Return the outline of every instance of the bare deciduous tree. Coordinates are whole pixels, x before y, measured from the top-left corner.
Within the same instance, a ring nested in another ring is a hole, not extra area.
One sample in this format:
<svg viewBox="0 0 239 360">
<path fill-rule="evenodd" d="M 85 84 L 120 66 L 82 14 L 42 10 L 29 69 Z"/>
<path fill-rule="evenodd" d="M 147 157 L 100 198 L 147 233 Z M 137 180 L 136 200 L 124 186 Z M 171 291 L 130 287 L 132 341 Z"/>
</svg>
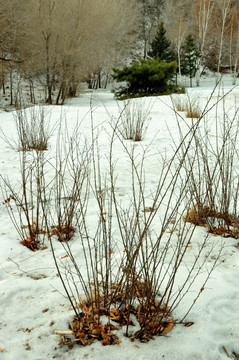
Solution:
<svg viewBox="0 0 239 360">
<path fill-rule="evenodd" d="M 210 30 L 212 26 L 211 18 L 215 8 L 215 2 L 210 0 L 196 0 L 193 4 L 193 16 L 195 20 L 196 18 L 196 30 L 195 32 L 197 36 L 199 48 L 201 56 L 199 60 L 198 69 L 197 73 L 196 74 L 196 78 L 197 86 L 199 86 L 202 62 L 205 56 L 205 51 L 206 47 L 208 44 L 208 39 Z"/>
</svg>

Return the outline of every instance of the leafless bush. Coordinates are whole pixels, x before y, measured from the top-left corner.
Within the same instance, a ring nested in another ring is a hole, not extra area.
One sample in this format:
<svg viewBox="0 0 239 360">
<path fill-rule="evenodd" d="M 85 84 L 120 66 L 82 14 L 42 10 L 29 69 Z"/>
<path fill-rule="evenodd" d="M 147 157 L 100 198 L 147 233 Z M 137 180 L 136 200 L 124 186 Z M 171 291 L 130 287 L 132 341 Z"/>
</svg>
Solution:
<svg viewBox="0 0 239 360">
<path fill-rule="evenodd" d="M 20 172 L 21 176 L 19 181 L 15 185 L 8 179 L 1 176 L 1 188 L 4 201 L 13 224 L 17 231 L 23 245 L 34 251 L 39 249 L 44 244 L 44 240 L 46 236 L 46 224 L 45 220 L 47 215 L 47 203 L 46 192 L 47 186 L 45 182 L 45 160 L 44 155 L 41 151 L 34 153 L 29 153 L 25 151 L 19 152 L 20 166 Z"/>
<path fill-rule="evenodd" d="M 46 117 L 45 108 L 41 106 L 17 110 L 15 118 L 19 141 L 19 150 L 29 150 L 33 149 L 38 150 L 47 150 L 49 145 L 49 140 L 54 130 L 50 128 L 49 118 L 47 121 Z"/>
<path fill-rule="evenodd" d="M 74 343 L 89 344 L 96 338 L 105 345 L 119 343 L 117 335 L 108 330 L 116 329 L 112 322 L 117 322 L 126 327 L 125 334 L 146 343 L 155 335 L 167 334 L 176 323 L 172 313 L 190 294 L 192 287 L 195 294 L 188 308 L 184 308 L 184 315 L 176 321 L 183 321 L 200 295 L 220 257 L 220 249 L 205 273 L 201 285 L 197 288 L 195 283 L 213 249 L 210 245 L 205 253 L 208 237 L 200 244 L 191 258 L 187 260 L 187 272 L 183 271 L 185 258 L 190 248 L 196 226 L 182 222 L 182 214 L 189 205 L 184 191 L 189 187 L 190 175 L 186 172 L 186 178 L 181 179 L 185 159 L 190 159 L 189 153 L 201 120 L 196 121 L 183 137 L 171 158 L 161 157 L 159 177 L 154 188 L 149 188 L 147 181 L 147 151 L 133 144 L 124 141 L 119 131 L 121 116 L 111 129 L 111 135 L 108 152 L 100 147 L 92 115 L 91 134 L 91 144 L 87 144 L 78 136 L 80 128 L 78 126 L 70 136 L 66 130 L 66 137 L 60 135 L 64 130 L 60 129 L 57 142 L 55 164 L 51 159 L 47 161 L 48 171 L 52 171 L 49 183 L 51 187 L 45 182 L 46 163 L 43 151 L 30 152 L 24 151 L 20 152 L 22 174 L 19 193 L 8 180 L 3 179 L 3 190 L 6 195 L 8 209 L 13 222 L 22 239 L 26 240 L 27 236 L 34 241 L 42 228 L 47 234 L 58 273 L 67 296 L 74 310 L 75 317 L 70 324 L 71 331 L 76 337 Z M 130 189 L 127 200 L 123 201 L 118 197 L 117 182 L 120 174 L 114 149 L 116 139 L 120 143 L 128 165 Z M 67 255 L 63 261 L 56 256 L 56 249 L 59 245 L 63 247 Z M 131 327 L 137 319 L 140 329 L 132 334 Z M 10 207 L 12 200 L 17 204 L 18 218 Z M 102 319 L 103 315 L 108 317 L 110 323 L 103 326 Z M 27 157 L 35 155 L 34 162 L 27 163 Z M 70 241 L 74 233 L 74 241 Z M 63 338 L 63 343 L 69 340 Z M 190 162 L 191 170 L 194 165 Z M 25 219 L 27 228 L 25 233 Z M 133 314 L 136 320 L 132 320 Z"/>
<path fill-rule="evenodd" d="M 7 142 L 10 147 L 19 151 L 27 151 L 34 150 L 43 151 L 48 149 L 49 145 L 49 140 L 57 126 L 50 126 L 50 120 L 49 115 L 47 116 L 45 107 L 41 106 L 34 106 L 36 107 L 26 108 L 22 107 L 17 110 L 14 114 L 17 135 L 17 139 L 13 139 L 7 134 L 2 131 L 2 138 Z"/>
<path fill-rule="evenodd" d="M 189 118 L 200 118 L 202 113 L 197 99 L 195 95 L 191 96 L 188 94 L 184 95 L 176 95 L 172 96 L 172 102 L 174 107 L 176 111 L 182 111 L 186 112 L 186 117 Z"/>
<path fill-rule="evenodd" d="M 114 124 L 107 166 L 92 128 L 92 142 L 91 146 L 92 166 L 90 185 L 91 191 L 87 193 L 80 191 L 79 198 L 78 210 L 81 215 L 77 218 L 78 223 L 76 240 L 80 241 L 84 261 L 76 255 L 70 242 L 62 243 L 68 255 L 64 265 L 55 258 L 56 264 L 64 286 L 75 313 L 75 318 L 70 325 L 72 333 L 76 335 L 76 342 L 86 345 L 91 343 L 95 337 L 106 344 L 118 343 L 116 334 L 107 335 L 101 320 L 102 315 L 108 316 L 109 320 L 126 326 L 126 335 L 130 337 L 133 314 L 141 327 L 133 336 L 141 341 L 146 342 L 155 335 L 167 334 L 175 324 L 173 317 L 173 311 L 189 293 L 211 252 L 205 258 L 204 249 L 208 238 L 199 246 L 185 276 L 178 280 L 178 276 L 189 248 L 195 228 L 181 221 L 181 215 L 184 209 L 180 208 L 185 196 L 187 181 L 179 182 L 183 164 L 176 165 L 175 160 L 181 144 L 172 159 L 162 159 L 159 182 L 154 190 L 146 187 L 145 173 L 146 151 L 142 152 L 140 160 L 134 149 L 124 143 L 118 131 L 118 124 Z M 132 186 L 129 200 L 123 206 L 117 195 L 117 164 L 113 151 L 115 138 L 119 139 L 129 160 Z M 202 285 L 199 289 L 189 309 L 185 309 L 185 316 L 195 303 L 220 256 L 220 252 L 206 274 Z M 91 208 L 92 203 L 98 223 L 94 226 L 89 215 Z M 190 130 L 184 138 L 189 138 L 189 144 L 185 150 L 185 156 L 194 137 Z M 81 337 L 77 336 L 80 329 Z"/>
<path fill-rule="evenodd" d="M 138 141 L 142 141 L 144 137 L 150 121 L 151 103 L 147 107 L 142 100 L 135 102 L 129 101 L 124 103 L 123 111 L 122 109 L 121 114 L 121 120 L 119 123 L 117 120 L 118 128 L 124 139 L 129 140 Z"/>
<path fill-rule="evenodd" d="M 184 95 L 179 94 L 181 95 L 174 95 L 171 97 L 173 105 L 177 112 L 178 111 L 182 111 L 182 112 L 187 110 L 187 99 L 185 95 L 183 94 Z"/>
<path fill-rule="evenodd" d="M 228 112 L 225 107 L 225 101 L 223 101 L 223 114 L 220 118 L 217 111 L 213 122 L 206 116 L 201 122 L 202 127 L 198 127 L 194 135 L 192 151 L 187 154 L 185 161 L 185 171 L 189 177 L 188 188 L 188 193 L 193 202 L 192 206 L 186 213 L 185 220 L 198 225 L 205 225 L 211 228 L 217 228 L 225 229 L 226 233 L 234 227 L 234 233 L 238 223 L 238 192 L 239 188 L 238 171 L 238 133 L 239 129 L 238 120 L 238 110 Z"/>
<path fill-rule="evenodd" d="M 73 236 L 79 219 L 82 215 L 79 211 L 79 203 L 83 201 L 82 192 L 88 193 L 88 180 L 90 169 L 90 152 L 84 139 L 82 139 L 79 135 L 77 126 L 72 135 L 69 134 L 66 122 L 64 130 L 60 127 L 57 139 L 55 162 L 51 161 L 51 165 L 54 173 L 52 184 L 51 198 L 53 199 L 49 216 L 50 236 L 56 235 L 59 241 L 69 241 Z"/>
</svg>

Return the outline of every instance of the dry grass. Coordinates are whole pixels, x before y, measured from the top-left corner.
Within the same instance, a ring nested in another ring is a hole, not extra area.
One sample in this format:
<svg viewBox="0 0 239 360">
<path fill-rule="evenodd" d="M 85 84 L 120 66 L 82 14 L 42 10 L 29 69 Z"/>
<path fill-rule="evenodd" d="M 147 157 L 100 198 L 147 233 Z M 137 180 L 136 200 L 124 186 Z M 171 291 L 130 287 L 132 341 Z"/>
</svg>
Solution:
<svg viewBox="0 0 239 360">
<path fill-rule="evenodd" d="M 178 96 L 173 96 L 172 99 L 173 105 L 176 110 L 176 111 L 185 112 L 186 112 L 186 117 L 189 118 L 200 118 L 201 116 L 201 111 L 197 100 L 195 97 L 191 97 L 188 95 L 180 96 L 176 95 Z"/>
<path fill-rule="evenodd" d="M 172 97 L 172 101 L 174 106 L 177 111 L 179 111 L 183 112 L 187 110 L 187 98 L 185 96 L 175 95 Z"/>
<path fill-rule="evenodd" d="M 186 113 L 186 117 L 189 118 L 200 118 L 201 114 L 201 113 L 199 109 L 200 108 L 191 108 L 191 107 L 187 109 Z"/>
</svg>

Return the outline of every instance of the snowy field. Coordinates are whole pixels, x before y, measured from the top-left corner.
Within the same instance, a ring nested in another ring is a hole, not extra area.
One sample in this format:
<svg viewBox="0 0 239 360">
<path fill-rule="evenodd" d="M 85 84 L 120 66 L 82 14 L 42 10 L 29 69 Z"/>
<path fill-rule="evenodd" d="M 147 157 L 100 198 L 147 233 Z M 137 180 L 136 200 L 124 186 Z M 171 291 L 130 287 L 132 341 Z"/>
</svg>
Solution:
<svg viewBox="0 0 239 360">
<path fill-rule="evenodd" d="M 18 234 L 10 219 L 4 204 L 4 194 L 0 192 L 0 360 L 44 360 L 48 359 L 71 360 L 93 359 L 118 360 L 125 359 L 136 360 L 157 360 L 161 359 L 174 360 L 216 360 L 233 358 L 233 354 L 239 354 L 239 250 L 236 246 L 239 240 L 211 235 L 205 249 L 205 255 L 212 244 L 215 248 L 205 264 L 205 273 L 217 255 L 219 247 L 223 244 L 222 256 L 194 307 L 185 320 L 194 323 L 190 328 L 177 323 L 170 333 L 164 336 L 157 337 L 145 344 L 131 340 L 119 334 L 121 344 L 112 346 L 104 346 L 95 340 L 89 347 L 75 346 L 71 350 L 65 345 L 59 347 L 60 335 L 54 334 L 54 330 L 67 330 L 74 313 L 67 298 L 56 270 L 48 240 L 45 240 L 45 248 L 34 253 L 21 244 Z M 46 153 L 47 159 L 55 159 L 55 145 L 58 140 L 58 130 L 55 126 L 62 117 L 70 133 L 80 122 L 80 131 L 84 137 L 91 138 L 91 118 L 98 132 L 99 147 L 101 150 L 103 167 L 107 165 L 109 150 L 109 140 L 112 129 L 111 124 L 119 115 L 119 108 L 122 104 L 115 101 L 112 93 L 107 90 L 99 90 L 82 93 L 79 98 L 69 99 L 64 106 L 46 106 L 46 112 L 49 117 L 50 127 L 55 129 L 49 140 L 50 145 Z M 143 99 L 145 106 L 149 106 L 151 119 L 143 141 L 137 143 L 135 152 L 140 155 L 146 150 L 145 173 L 145 181 L 146 191 L 153 189 L 160 174 L 160 154 L 167 154 L 167 160 L 173 155 L 174 147 L 180 139 L 176 116 L 172 108 L 172 102 L 170 96 L 163 96 Z M 126 203 L 131 190 L 130 165 L 121 142 L 116 139 L 113 145 L 114 158 L 116 162 L 117 182 L 116 187 L 118 197 L 122 199 L 122 204 Z M 4 139 L 0 137 L 0 174 L 11 182 L 17 188 L 20 179 L 19 162 L 19 152 L 9 146 Z M 232 89 L 230 78 L 225 78 L 210 99 L 208 109 L 228 92 L 225 98 L 226 113 L 230 116 L 239 104 L 239 85 Z M 201 109 L 205 106 L 213 91 L 215 79 L 203 79 L 200 87 L 188 89 L 189 97 L 198 99 Z M 198 226 L 195 231 L 181 269 L 186 271 L 194 256 L 198 246 L 206 236 L 206 229 Z M 15 119 L 12 112 L 0 111 L 0 127 L 3 133 L 12 139 L 16 139 Z M 174 319 L 180 318 L 195 297 L 194 287 L 201 286 L 201 273 L 185 300 L 175 309 Z M 213 119 L 216 112 L 222 112 L 223 105 L 219 104 L 207 113 L 208 125 L 213 128 Z M 56 257 L 62 262 L 67 261 L 66 252 L 59 242 L 55 247 Z M 185 114 L 180 112 L 181 132 L 187 131 L 192 119 L 185 119 Z M 92 228 L 96 225 L 96 215 L 93 202 L 87 215 Z M 77 237 L 72 239 L 72 250 L 77 254 L 79 247 Z M 127 148 L 133 147 L 133 141 L 125 141 Z M 142 101 L 136 98 L 135 103 Z"/>
</svg>

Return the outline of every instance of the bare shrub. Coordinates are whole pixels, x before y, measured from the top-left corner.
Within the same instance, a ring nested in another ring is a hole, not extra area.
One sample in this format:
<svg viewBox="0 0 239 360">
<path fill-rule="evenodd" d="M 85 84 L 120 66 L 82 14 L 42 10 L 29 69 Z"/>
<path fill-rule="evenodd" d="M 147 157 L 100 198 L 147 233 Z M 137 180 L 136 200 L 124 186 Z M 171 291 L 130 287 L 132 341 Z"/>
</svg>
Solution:
<svg viewBox="0 0 239 360">
<path fill-rule="evenodd" d="M 118 123 L 113 127 L 109 153 L 106 161 L 98 144 L 97 137 L 94 133 L 94 126 L 92 123 L 92 142 L 91 146 L 92 168 L 88 194 L 80 188 L 79 199 L 85 199 L 78 202 L 77 233 L 74 241 L 80 241 L 83 259 L 77 256 L 70 241 L 62 244 L 68 256 L 63 263 L 59 263 L 52 248 L 57 268 L 68 297 L 76 316 L 70 324 L 72 333 L 76 338 L 74 342 L 85 345 L 90 344 L 96 338 L 106 345 L 118 343 L 116 335 L 111 333 L 107 334 L 101 319 L 103 315 L 125 327 L 126 336 L 130 336 L 133 314 L 140 325 L 140 330 L 131 335 L 143 342 L 147 342 L 155 335 L 167 334 L 176 323 L 173 317 L 173 312 L 190 292 L 199 273 L 201 273 L 207 258 L 211 253 L 211 247 L 207 256 L 203 253 L 207 240 L 207 236 L 200 246 L 188 268 L 187 274 L 178 282 L 178 276 L 189 248 L 195 228 L 181 221 L 181 215 L 184 210 L 180 206 L 185 198 L 186 181 L 180 182 L 180 174 L 183 165 L 174 163 L 181 144 L 172 159 L 162 159 L 160 176 L 156 189 L 147 189 L 145 175 L 146 151 L 142 152 L 140 158 L 134 147 L 127 147 L 118 131 Z M 119 139 L 130 163 L 131 191 L 128 201 L 123 205 L 117 194 L 117 183 L 118 171 L 113 149 L 115 138 Z M 181 321 L 185 318 L 201 293 L 220 256 L 220 250 L 215 261 L 205 275 L 202 286 L 197 291 L 195 296 Z M 98 219 L 96 227 L 92 224 L 90 215 L 92 206 Z M 190 144 L 194 138 L 190 130 L 186 136 Z M 174 226 L 170 227 L 173 218 Z M 186 157 L 188 148 L 184 152 Z M 117 329 L 113 325 L 110 329 Z M 169 176 L 172 172 L 174 176 Z"/>
<path fill-rule="evenodd" d="M 40 151 L 33 153 L 23 151 L 19 153 L 20 165 L 20 172 L 21 176 L 19 181 L 15 184 L 14 184 L 8 179 L 1 176 L 1 187 L 3 198 L 5 199 L 4 203 L 7 207 L 8 212 L 14 226 L 17 231 L 23 245 L 34 251 L 39 249 L 44 243 L 46 235 L 46 227 L 47 205 L 46 192 L 47 186 L 45 182 L 45 162 L 44 153 Z"/>
<path fill-rule="evenodd" d="M 185 96 L 186 95 L 172 95 L 171 97 L 173 105 L 176 110 L 177 111 L 179 111 L 183 112 L 187 110 L 187 100 Z"/>
<path fill-rule="evenodd" d="M 197 301 L 221 255 L 221 249 L 219 249 L 214 261 L 207 264 L 207 270 L 202 274 L 204 267 L 214 248 L 208 244 L 208 235 L 199 245 L 192 256 L 191 247 L 195 226 L 182 221 L 182 215 L 191 203 L 191 197 L 188 204 L 185 191 L 189 185 L 190 176 L 181 179 L 185 159 L 191 159 L 188 154 L 195 139 L 195 134 L 199 125 L 199 119 L 188 131 L 177 146 L 172 157 L 161 157 L 159 177 L 155 186 L 151 188 L 147 185 L 147 151 L 124 141 L 120 132 L 121 117 L 112 127 L 109 148 L 100 147 L 98 139 L 100 134 L 96 132 L 92 114 L 91 133 L 91 143 L 87 144 L 78 136 L 80 128 L 78 126 L 70 136 L 66 130 L 66 137 L 59 135 L 65 130 L 60 129 L 56 146 L 55 164 L 51 158 L 46 163 L 43 151 L 20 152 L 22 175 L 18 191 L 8 180 L 3 179 L 9 213 L 14 224 L 22 239 L 40 240 L 38 233 L 42 228 L 48 237 L 56 267 L 64 289 L 75 314 L 74 319 L 70 322 L 71 334 L 76 336 L 72 343 L 63 337 L 62 343 L 88 345 L 98 338 L 104 345 L 119 344 L 118 336 L 111 331 L 117 329 L 113 322 L 125 327 L 125 334 L 144 342 L 149 341 L 154 335 L 166 335 L 176 323 L 173 312 L 181 303 L 184 313 L 176 322 L 182 322 Z M 131 184 L 127 199 L 123 202 L 118 195 L 118 179 L 121 171 L 117 163 L 119 155 L 114 153 L 114 144 L 117 139 L 128 164 L 129 184 Z M 61 245 L 68 256 L 63 261 L 56 255 L 56 249 Z M 183 303 L 184 299 L 190 297 L 193 288 L 194 297 L 186 309 Z M 51 190 L 45 180 L 45 171 L 52 171 L 50 183 Z M 36 153 L 35 162 L 29 166 L 26 158 Z M 187 272 L 183 261 L 190 248 L 191 257 L 187 259 Z M 194 283 L 200 273 L 203 279 L 199 287 Z M 137 320 L 140 330 L 133 332 L 131 327 Z M 17 210 L 12 211 L 10 203 L 12 199 L 17 205 Z M 109 324 L 103 324 L 103 316 L 109 317 Z M 179 155 L 183 156 L 178 163 Z M 75 241 L 69 241 L 73 236 Z M 208 245 L 206 253 L 204 249 Z"/>
<path fill-rule="evenodd" d="M 193 203 L 191 209 L 188 209 L 185 219 L 197 225 L 205 225 L 211 228 L 224 228 L 228 230 L 238 222 L 238 195 L 239 183 L 237 170 L 238 158 L 238 150 L 237 146 L 238 138 L 238 110 L 228 113 L 225 107 L 225 102 L 223 99 L 223 114 L 220 118 L 217 109 L 215 117 L 211 124 L 207 117 L 202 119 L 201 126 L 194 134 L 194 139 L 192 151 L 187 154 L 185 161 L 185 171 L 189 178 L 188 189 L 188 193 Z"/>
<path fill-rule="evenodd" d="M 197 99 L 195 95 L 185 94 L 187 95 L 178 96 L 180 95 L 175 95 L 171 97 L 174 109 L 177 111 L 182 111 L 186 112 L 186 117 L 189 118 L 200 118 L 202 113 Z"/>
<path fill-rule="evenodd" d="M 46 120 L 46 115 L 44 106 L 38 106 L 27 109 L 23 109 L 17 110 L 15 118 L 18 135 L 19 141 L 19 150 L 47 150 L 49 145 L 49 140 L 54 130 L 50 128 L 49 120 Z"/>
<path fill-rule="evenodd" d="M 124 139 L 129 140 L 138 141 L 142 141 L 144 137 L 150 121 L 151 120 L 150 115 L 152 105 L 150 104 L 146 106 L 144 102 L 142 101 L 132 102 L 133 101 L 124 102 L 124 106 L 121 112 L 121 123 L 117 122 L 119 126 L 118 127 L 120 132 Z"/>
<path fill-rule="evenodd" d="M 1 135 L 4 140 L 11 148 L 20 151 L 27 151 L 34 150 L 43 151 L 48 149 L 49 145 L 49 140 L 56 128 L 56 125 L 50 127 L 50 119 L 49 114 L 46 114 L 46 108 L 43 106 L 34 106 L 36 107 L 26 108 L 22 107 L 17 110 L 13 115 L 15 119 L 16 128 L 17 134 L 17 139 L 13 139 L 7 134 L 1 131 Z"/>
<path fill-rule="evenodd" d="M 57 139 L 55 160 L 50 162 L 54 172 L 52 184 L 51 198 L 55 199 L 51 203 L 51 209 L 48 218 L 50 221 L 50 237 L 55 236 L 62 242 L 70 240 L 74 235 L 78 221 L 78 218 L 83 215 L 79 213 L 79 203 L 83 202 L 82 191 L 88 192 L 87 188 L 90 165 L 90 152 L 84 140 L 80 136 L 78 132 L 78 125 L 71 136 L 69 134 L 66 122 L 63 130 L 60 126 Z"/>
</svg>

